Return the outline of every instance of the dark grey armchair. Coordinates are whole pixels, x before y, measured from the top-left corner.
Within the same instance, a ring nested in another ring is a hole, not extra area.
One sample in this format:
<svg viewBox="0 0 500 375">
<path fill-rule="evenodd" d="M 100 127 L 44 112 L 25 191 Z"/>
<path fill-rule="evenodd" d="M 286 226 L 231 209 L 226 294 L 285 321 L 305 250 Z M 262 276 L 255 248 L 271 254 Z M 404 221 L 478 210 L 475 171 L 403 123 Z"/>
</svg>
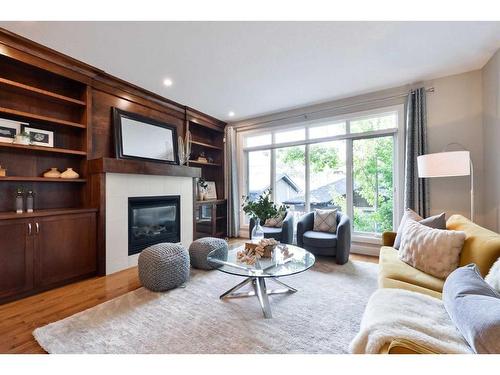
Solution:
<svg viewBox="0 0 500 375">
<path fill-rule="evenodd" d="M 321 232 L 313 231 L 314 223 L 314 212 L 310 212 L 302 216 L 297 223 L 297 245 L 317 255 L 336 256 L 336 264 L 344 264 L 348 261 L 349 257 L 351 242 L 351 231 L 350 220 L 348 216 L 341 213 L 337 212 L 337 229 L 336 233 Z"/>
<path fill-rule="evenodd" d="M 266 227 L 261 223 L 264 233 L 264 238 L 273 238 L 282 243 L 292 244 L 293 240 L 293 235 L 294 219 L 293 214 L 289 211 L 287 211 L 286 216 L 284 220 L 281 228 L 275 227 Z M 249 225 L 249 234 L 250 238 L 253 229 L 255 225 L 255 220 L 251 217 Z"/>
</svg>

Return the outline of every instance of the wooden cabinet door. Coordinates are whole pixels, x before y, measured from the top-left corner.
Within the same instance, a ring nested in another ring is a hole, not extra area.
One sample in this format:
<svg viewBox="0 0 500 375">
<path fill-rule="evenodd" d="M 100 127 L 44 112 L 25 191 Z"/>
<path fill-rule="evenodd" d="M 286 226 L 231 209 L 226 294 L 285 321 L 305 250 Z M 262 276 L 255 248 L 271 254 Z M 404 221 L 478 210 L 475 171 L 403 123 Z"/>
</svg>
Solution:
<svg viewBox="0 0 500 375">
<path fill-rule="evenodd" d="M 34 285 L 33 266 L 34 262 L 33 255 L 33 235 L 30 235 L 29 225 L 32 225 L 30 220 L 0 220 L 0 299 L 5 298 L 31 290 Z"/>
<path fill-rule="evenodd" d="M 37 288 L 43 288 L 68 281 L 77 277 L 90 274 L 96 272 L 96 222 L 95 213 L 84 213 L 46 217 L 34 219 L 35 245 L 36 283 Z"/>
</svg>

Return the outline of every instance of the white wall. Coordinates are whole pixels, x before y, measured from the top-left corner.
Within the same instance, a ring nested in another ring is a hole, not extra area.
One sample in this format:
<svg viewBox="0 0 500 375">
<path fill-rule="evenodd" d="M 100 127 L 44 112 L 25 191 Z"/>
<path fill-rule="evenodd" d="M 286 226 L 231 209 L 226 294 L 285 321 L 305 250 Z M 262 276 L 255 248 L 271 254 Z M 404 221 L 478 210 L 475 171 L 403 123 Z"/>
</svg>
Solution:
<svg viewBox="0 0 500 375">
<path fill-rule="evenodd" d="M 106 178 L 106 275 L 137 265 L 138 254 L 128 256 L 128 198 L 133 197 L 171 195 L 180 195 L 181 235 L 181 243 L 187 247 L 191 244 L 193 237 L 193 191 L 192 178 L 182 177 L 159 176 L 107 173 Z"/>
<path fill-rule="evenodd" d="M 427 96 L 428 136 L 429 153 L 440 152 L 448 144 L 454 142 L 462 144 L 467 149 L 471 151 L 471 156 L 474 164 L 475 180 L 475 221 L 484 225 L 483 202 L 483 172 L 484 168 L 483 157 L 482 99 L 481 70 L 445 77 L 426 82 L 425 86 L 434 86 L 435 92 Z M 470 177 L 455 177 L 453 178 L 437 178 L 429 179 L 430 191 L 430 206 L 432 215 L 443 211 L 450 214 L 458 213 L 470 217 Z M 460 147 L 455 146 L 448 149 L 460 151 Z"/>
<path fill-rule="evenodd" d="M 483 107 L 484 151 L 484 168 L 485 172 L 484 179 L 484 214 L 485 226 L 494 231 L 500 232 L 500 93 L 500 49 L 484 67 L 482 71 Z"/>
</svg>

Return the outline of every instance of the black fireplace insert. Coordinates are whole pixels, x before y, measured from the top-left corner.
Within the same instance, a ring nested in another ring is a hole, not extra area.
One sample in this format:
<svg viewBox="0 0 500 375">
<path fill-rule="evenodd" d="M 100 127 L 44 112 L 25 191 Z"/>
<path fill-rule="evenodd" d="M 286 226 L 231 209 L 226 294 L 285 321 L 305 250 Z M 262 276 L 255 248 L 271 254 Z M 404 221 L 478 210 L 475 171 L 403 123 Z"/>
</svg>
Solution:
<svg viewBox="0 0 500 375">
<path fill-rule="evenodd" d="M 166 242 L 171 242 L 176 243 L 180 242 L 180 196 L 155 196 L 151 197 L 130 197 L 128 200 L 128 235 L 129 239 L 128 244 L 128 254 L 131 255 L 139 253 L 148 246 L 159 243 Z"/>
</svg>

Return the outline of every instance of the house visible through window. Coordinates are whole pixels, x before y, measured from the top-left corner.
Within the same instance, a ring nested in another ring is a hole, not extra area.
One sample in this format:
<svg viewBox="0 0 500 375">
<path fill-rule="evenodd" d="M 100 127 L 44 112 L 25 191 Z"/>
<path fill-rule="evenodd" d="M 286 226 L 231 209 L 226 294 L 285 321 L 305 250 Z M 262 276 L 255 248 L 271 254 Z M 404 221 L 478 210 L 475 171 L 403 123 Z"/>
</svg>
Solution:
<svg viewBox="0 0 500 375">
<path fill-rule="evenodd" d="M 402 132 L 399 128 L 403 126 L 402 113 L 402 105 L 363 113 L 353 114 L 312 124 L 303 124 L 270 130 L 244 133 L 241 154 L 244 166 L 242 173 L 242 191 L 253 200 L 266 189 L 271 189 L 274 202 L 286 204 L 297 218 L 305 213 L 315 209 L 336 208 L 350 216 L 354 233 L 358 235 L 372 235 L 393 229 L 396 224 L 395 218 L 400 205 L 399 191 L 398 186 L 402 168 Z"/>
</svg>

